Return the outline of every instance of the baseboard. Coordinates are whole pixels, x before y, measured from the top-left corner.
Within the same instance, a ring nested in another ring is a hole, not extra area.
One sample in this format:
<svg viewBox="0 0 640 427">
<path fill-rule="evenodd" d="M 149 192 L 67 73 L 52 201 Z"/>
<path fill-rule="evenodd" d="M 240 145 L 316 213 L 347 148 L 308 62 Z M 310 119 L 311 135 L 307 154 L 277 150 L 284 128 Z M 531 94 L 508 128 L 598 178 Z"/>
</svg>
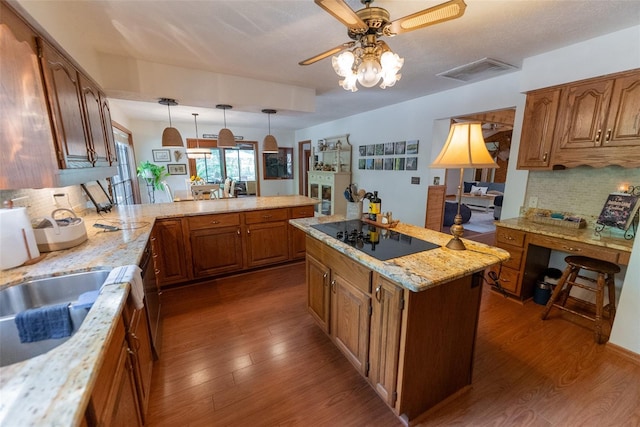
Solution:
<svg viewBox="0 0 640 427">
<path fill-rule="evenodd" d="M 640 354 L 634 352 L 610 342 L 606 342 L 606 347 L 613 352 L 621 356 L 627 360 L 640 367 Z"/>
</svg>

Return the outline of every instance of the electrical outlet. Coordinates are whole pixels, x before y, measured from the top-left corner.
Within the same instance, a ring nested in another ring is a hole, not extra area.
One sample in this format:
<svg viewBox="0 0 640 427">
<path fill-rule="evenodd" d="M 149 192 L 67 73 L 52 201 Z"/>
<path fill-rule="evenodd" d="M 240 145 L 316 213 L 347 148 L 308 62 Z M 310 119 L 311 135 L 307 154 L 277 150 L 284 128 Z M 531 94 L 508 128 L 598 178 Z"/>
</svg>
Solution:
<svg viewBox="0 0 640 427">
<path fill-rule="evenodd" d="M 11 199 L 12 204 L 13 202 L 13 207 L 23 207 L 28 208 L 29 206 L 29 197 L 27 196 L 24 196 L 20 197 Z"/>
<path fill-rule="evenodd" d="M 529 199 L 529 201 L 528 206 L 531 208 L 537 208 L 538 202 L 538 198 L 535 196 L 531 196 Z"/>
</svg>

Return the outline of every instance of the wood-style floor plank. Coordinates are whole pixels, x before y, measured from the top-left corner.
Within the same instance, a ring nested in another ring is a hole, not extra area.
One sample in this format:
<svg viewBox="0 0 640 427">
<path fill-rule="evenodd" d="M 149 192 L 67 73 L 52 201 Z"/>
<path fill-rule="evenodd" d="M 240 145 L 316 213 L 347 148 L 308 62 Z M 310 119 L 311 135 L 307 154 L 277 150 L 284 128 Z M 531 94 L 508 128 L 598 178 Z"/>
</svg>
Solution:
<svg viewBox="0 0 640 427">
<path fill-rule="evenodd" d="M 161 358 L 154 366 L 147 426 L 163 426 L 402 426 L 400 422 L 314 322 L 307 311 L 304 263 L 292 265 L 171 290 L 163 292 L 164 331 Z M 640 367 L 604 346 L 595 344 L 588 324 L 566 313 L 551 312 L 549 320 L 541 321 L 539 315 L 543 307 L 530 302 L 523 306 L 508 300 L 486 287 L 483 294 L 474 364 L 473 385 L 469 390 L 429 413 L 419 426 L 475 425 L 480 426 L 588 426 L 617 425 L 640 426 Z"/>
</svg>

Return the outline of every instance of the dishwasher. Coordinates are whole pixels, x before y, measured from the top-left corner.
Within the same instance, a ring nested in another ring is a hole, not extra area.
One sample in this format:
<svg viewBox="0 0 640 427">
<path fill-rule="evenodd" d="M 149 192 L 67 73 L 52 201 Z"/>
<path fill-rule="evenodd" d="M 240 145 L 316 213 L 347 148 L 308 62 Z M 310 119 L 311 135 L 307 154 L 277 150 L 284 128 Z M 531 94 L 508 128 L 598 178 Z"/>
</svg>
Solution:
<svg viewBox="0 0 640 427">
<path fill-rule="evenodd" d="M 145 299 L 147 317 L 150 330 L 151 344 L 155 360 L 159 358 L 161 346 L 162 328 L 161 306 L 160 295 L 156 282 L 155 269 L 152 257 L 151 247 L 150 243 L 147 243 L 139 266 L 142 271 L 143 284 Z"/>
</svg>

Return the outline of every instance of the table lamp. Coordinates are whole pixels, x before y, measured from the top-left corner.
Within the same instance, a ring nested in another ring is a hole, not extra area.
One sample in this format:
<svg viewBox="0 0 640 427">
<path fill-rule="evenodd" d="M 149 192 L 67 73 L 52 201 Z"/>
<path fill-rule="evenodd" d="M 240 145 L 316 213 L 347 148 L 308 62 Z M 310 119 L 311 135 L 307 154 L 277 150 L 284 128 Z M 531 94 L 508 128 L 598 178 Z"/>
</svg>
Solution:
<svg viewBox="0 0 640 427">
<path fill-rule="evenodd" d="M 482 132 L 482 124 L 477 122 L 452 123 L 449 134 L 442 150 L 430 167 L 447 169 L 460 168 L 460 180 L 458 190 L 458 203 L 457 212 L 450 230 L 453 237 L 445 247 L 454 250 L 466 250 L 465 246 L 461 239 L 464 232 L 460 211 L 463 183 L 463 173 L 465 168 L 498 168 L 498 166 L 488 151 L 486 147 Z"/>
</svg>

